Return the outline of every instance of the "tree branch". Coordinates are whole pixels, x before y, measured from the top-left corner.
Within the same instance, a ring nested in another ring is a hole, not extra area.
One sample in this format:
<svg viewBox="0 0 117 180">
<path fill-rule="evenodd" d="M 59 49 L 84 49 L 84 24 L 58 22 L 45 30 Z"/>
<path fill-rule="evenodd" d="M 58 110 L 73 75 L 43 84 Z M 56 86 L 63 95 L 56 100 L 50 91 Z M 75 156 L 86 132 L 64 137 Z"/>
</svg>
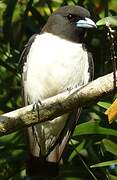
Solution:
<svg viewBox="0 0 117 180">
<path fill-rule="evenodd" d="M 33 108 L 33 104 L 27 106 L 8 113 L 4 114 L 0 117 L 0 136 L 13 132 L 22 128 L 31 126 L 35 124 L 49 120 L 51 120 L 65 113 L 73 111 L 74 108 L 88 105 L 93 102 L 97 101 L 101 98 L 114 90 L 113 85 L 113 73 L 106 75 L 97 79 L 93 81 L 87 85 L 79 89 L 76 88 L 70 91 L 67 91 L 63 93 L 59 94 L 55 96 L 42 101 L 42 105 L 40 105 L 39 112 L 39 118 L 38 116 L 38 112 L 34 111 Z"/>
</svg>

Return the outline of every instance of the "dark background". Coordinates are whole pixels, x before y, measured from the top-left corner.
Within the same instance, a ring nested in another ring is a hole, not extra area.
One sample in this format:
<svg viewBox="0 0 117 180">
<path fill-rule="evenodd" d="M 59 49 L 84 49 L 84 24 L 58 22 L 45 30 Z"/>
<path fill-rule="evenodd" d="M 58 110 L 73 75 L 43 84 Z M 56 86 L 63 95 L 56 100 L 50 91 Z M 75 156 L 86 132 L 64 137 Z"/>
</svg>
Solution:
<svg viewBox="0 0 117 180">
<path fill-rule="evenodd" d="M 47 20 L 48 16 L 57 8 L 66 4 L 79 5 L 83 6 L 91 11 L 92 18 L 95 22 L 107 16 L 117 16 L 117 0 L 39 0 L 2 0 L 0 3 L 0 113 L 2 114 L 13 110 L 22 107 L 21 86 L 21 77 L 20 68 L 18 68 L 18 63 L 21 52 L 24 46 L 32 34 L 39 32 Z M 57 179 L 68 180 L 88 180 L 93 179 L 102 180 L 106 179 L 113 180 L 117 180 L 117 123 L 114 121 L 110 126 L 104 113 L 107 108 L 108 108 L 117 95 L 113 93 L 108 96 L 103 98 L 100 102 L 96 102 L 91 106 L 85 108 L 81 116 L 72 138 L 64 154 L 63 160 L 64 164 L 61 166 L 60 173 L 61 177 Z M 25 169 L 25 161 L 27 157 L 27 151 L 24 138 L 24 134 L 20 129 L 19 131 L 9 135 L 0 138 L 0 179 L 7 179 L 14 180 L 27 179 Z M 96 78 L 111 72 L 113 68 L 110 54 L 111 42 L 108 38 L 106 26 L 101 26 L 94 30 L 88 32 L 88 40 L 90 49 L 93 54 L 95 66 L 95 78 Z M 100 167 L 92 168 L 89 166 L 103 162 Z M 115 49 L 115 53 L 117 52 L 116 41 L 116 34 L 114 43 Z M 116 30 L 117 25 L 114 27 L 112 23 L 112 28 Z M 106 161 L 111 161 L 106 165 Z"/>
</svg>

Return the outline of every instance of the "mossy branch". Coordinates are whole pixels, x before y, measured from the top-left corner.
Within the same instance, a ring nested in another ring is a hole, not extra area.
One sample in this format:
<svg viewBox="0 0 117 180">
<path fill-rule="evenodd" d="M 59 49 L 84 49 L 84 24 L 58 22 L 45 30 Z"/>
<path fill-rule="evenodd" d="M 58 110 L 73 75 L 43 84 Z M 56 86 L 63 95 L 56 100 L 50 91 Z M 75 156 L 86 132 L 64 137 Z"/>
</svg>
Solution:
<svg viewBox="0 0 117 180">
<path fill-rule="evenodd" d="M 89 105 L 89 103 L 92 103 L 97 101 L 104 96 L 105 96 L 114 90 L 113 85 L 113 73 L 106 75 L 97 79 L 93 81 L 87 85 L 79 89 L 75 88 L 70 91 L 67 90 L 66 92 L 59 94 L 55 96 L 42 101 L 42 105 L 40 105 L 39 110 L 39 115 L 38 117 L 38 112 L 33 110 L 33 104 L 27 106 L 8 113 L 4 114 L 0 116 L 0 136 L 5 135 L 25 127 L 28 127 L 38 123 L 53 119 L 65 113 L 73 111 L 73 109 L 77 107 L 81 107 Z"/>
</svg>

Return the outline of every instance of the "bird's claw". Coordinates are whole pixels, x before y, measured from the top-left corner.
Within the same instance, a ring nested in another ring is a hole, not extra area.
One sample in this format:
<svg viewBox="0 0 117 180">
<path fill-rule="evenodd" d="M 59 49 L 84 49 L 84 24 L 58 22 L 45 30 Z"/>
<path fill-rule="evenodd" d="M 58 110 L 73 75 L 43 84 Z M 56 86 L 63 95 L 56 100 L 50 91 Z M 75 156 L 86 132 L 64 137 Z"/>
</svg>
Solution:
<svg viewBox="0 0 117 180">
<path fill-rule="evenodd" d="M 33 110 L 39 110 L 39 106 L 42 105 L 41 101 L 39 99 L 37 102 L 36 100 L 33 104 Z"/>
<path fill-rule="evenodd" d="M 72 87 L 68 87 L 67 90 L 69 92 L 70 94 L 70 92 L 73 88 Z"/>
<path fill-rule="evenodd" d="M 83 86 L 78 86 L 78 84 L 74 85 L 72 88 L 71 86 L 67 88 L 67 90 L 70 94 L 71 90 L 72 90 L 76 88 L 80 88 L 79 89 Z"/>
<path fill-rule="evenodd" d="M 38 117 L 39 121 L 40 120 L 39 109 L 40 109 L 40 105 L 42 105 L 41 101 L 39 99 L 37 102 L 36 100 L 33 104 L 33 110 L 36 111 L 37 111 Z"/>
</svg>

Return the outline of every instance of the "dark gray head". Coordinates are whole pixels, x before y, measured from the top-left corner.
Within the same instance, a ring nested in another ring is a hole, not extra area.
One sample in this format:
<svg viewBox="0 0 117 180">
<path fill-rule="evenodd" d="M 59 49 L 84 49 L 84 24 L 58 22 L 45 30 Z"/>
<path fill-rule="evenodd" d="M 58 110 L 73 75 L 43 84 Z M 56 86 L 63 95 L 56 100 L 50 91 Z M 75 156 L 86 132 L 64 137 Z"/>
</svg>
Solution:
<svg viewBox="0 0 117 180">
<path fill-rule="evenodd" d="M 65 6 L 58 9 L 49 17 L 47 22 L 43 29 L 42 28 L 42 32 L 48 32 L 61 37 L 67 39 L 71 41 L 80 42 L 82 42 L 85 32 L 87 28 L 92 28 L 96 27 L 95 23 L 90 19 L 90 15 L 89 11 L 82 7 L 78 6 Z"/>
</svg>

